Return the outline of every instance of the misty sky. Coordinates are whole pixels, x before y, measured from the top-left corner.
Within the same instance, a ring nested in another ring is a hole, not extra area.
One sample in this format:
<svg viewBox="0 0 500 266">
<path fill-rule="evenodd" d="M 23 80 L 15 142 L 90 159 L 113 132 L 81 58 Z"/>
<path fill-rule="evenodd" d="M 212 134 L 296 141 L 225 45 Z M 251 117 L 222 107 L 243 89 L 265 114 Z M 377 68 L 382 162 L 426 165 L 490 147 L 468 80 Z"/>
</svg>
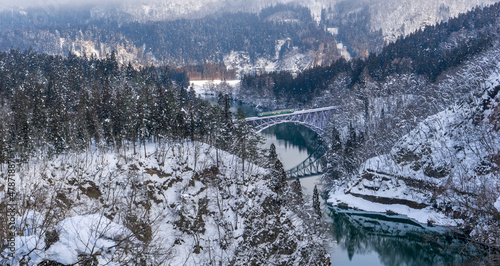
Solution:
<svg viewBox="0 0 500 266">
<path fill-rule="evenodd" d="M 166 5 L 172 4 L 173 6 L 178 5 L 182 6 L 195 4 L 193 5 L 195 6 L 212 3 L 224 3 L 229 6 L 247 6 L 251 3 L 252 4 L 263 5 L 281 2 L 287 2 L 298 1 L 296 0 L 0 0 L 0 10 L 5 8 L 16 7 L 46 7 L 57 8 L 59 6 L 78 6 L 84 4 L 107 4 L 116 3 L 147 4 L 151 4 L 158 3 L 163 5 L 168 4 Z M 318 0 L 321 1 L 326 1 L 324 0 Z M 331 0 L 325 0 L 328 1 L 333 1 Z M 251 1 L 250 3 L 246 1 Z M 311 0 L 304 0 L 307 1 Z"/>
<path fill-rule="evenodd" d="M 21 7 L 44 6 L 64 5 L 73 4 L 71 5 L 82 4 L 91 4 L 107 2 L 115 2 L 119 0 L 0 0 L 1 3 L 0 8 L 5 7 L 10 7 L 14 6 Z"/>
<path fill-rule="evenodd" d="M 98 4 L 118 2 L 119 3 L 127 2 L 140 3 L 152 3 L 156 2 L 165 3 L 171 3 L 182 4 L 188 2 L 196 2 L 200 3 L 215 2 L 226 2 L 230 3 L 235 2 L 242 2 L 248 5 L 247 1 L 262 2 L 266 2 L 265 0 L 228 1 L 226 0 L 0 0 L 0 9 L 7 7 L 17 6 L 18 7 L 41 6 L 67 5 L 92 4 Z M 290 2 L 295 0 L 268 0 L 268 2 Z"/>
</svg>

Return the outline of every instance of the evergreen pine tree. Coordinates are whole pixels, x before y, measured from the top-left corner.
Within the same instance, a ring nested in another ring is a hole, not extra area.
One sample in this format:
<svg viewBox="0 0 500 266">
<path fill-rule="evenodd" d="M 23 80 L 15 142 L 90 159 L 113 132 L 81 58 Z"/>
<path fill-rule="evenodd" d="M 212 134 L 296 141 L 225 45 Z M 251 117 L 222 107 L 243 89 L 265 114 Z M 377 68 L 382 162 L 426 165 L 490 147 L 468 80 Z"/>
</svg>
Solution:
<svg viewBox="0 0 500 266">
<path fill-rule="evenodd" d="M 332 141 L 331 148 L 334 152 L 340 148 L 341 148 L 340 134 L 336 128 L 334 127 L 333 126 L 332 133 L 332 138 L 331 143 Z"/>
<path fill-rule="evenodd" d="M 321 212 L 319 199 L 319 195 L 318 190 L 316 184 L 313 191 L 313 206 L 314 212 L 317 216 L 318 219 L 322 218 L 321 217 Z"/>
<path fill-rule="evenodd" d="M 230 102 L 229 97 L 226 93 L 225 95 L 224 98 L 224 116 L 225 122 L 228 127 L 231 127 L 232 125 L 232 115 L 230 109 Z"/>
<path fill-rule="evenodd" d="M 269 153 L 269 158 L 270 166 L 273 166 L 276 162 L 276 161 L 278 158 L 276 150 L 276 147 L 273 142 L 270 146 Z"/>
<path fill-rule="evenodd" d="M 291 183 L 291 190 L 293 193 L 293 199 L 296 204 L 300 204 L 304 201 L 303 200 L 302 188 L 300 180 L 297 178 Z"/>
<path fill-rule="evenodd" d="M 272 181 L 272 187 L 275 192 L 281 195 L 286 191 L 287 182 L 286 179 L 286 173 L 280 160 L 278 159 L 274 165 L 273 169 L 272 170 L 272 178 L 271 183 Z"/>
</svg>

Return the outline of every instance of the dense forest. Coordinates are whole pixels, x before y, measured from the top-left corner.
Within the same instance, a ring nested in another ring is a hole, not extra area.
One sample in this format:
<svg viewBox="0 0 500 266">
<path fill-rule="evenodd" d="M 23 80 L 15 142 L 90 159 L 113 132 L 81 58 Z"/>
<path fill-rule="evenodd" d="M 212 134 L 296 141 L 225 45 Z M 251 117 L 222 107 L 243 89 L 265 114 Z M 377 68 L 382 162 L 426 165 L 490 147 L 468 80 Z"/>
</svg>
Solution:
<svg viewBox="0 0 500 266">
<path fill-rule="evenodd" d="M 500 3 L 488 7 L 479 8 L 450 20 L 434 26 L 429 26 L 404 38 L 400 38 L 395 42 L 388 45 L 378 54 L 372 53 L 365 59 L 359 58 L 348 62 L 343 59 L 338 60 L 328 66 L 319 66 L 302 72 L 294 78 L 291 73 L 282 72 L 268 73 L 260 75 L 247 75 L 242 78 L 242 93 L 252 95 L 258 94 L 272 97 L 290 105 L 301 104 L 310 104 L 312 99 L 318 96 L 331 85 L 331 81 L 341 76 L 348 79 L 348 87 L 352 88 L 355 84 L 364 83 L 367 76 L 377 82 L 383 81 L 388 77 L 395 74 L 416 74 L 425 78 L 432 82 L 436 81 L 441 74 L 457 66 L 491 46 L 498 35 L 498 16 L 500 8 Z"/>
<path fill-rule="evenodd" d="M 353 58 L 366 58 L 371 53 L 379 53 L 386 44 L 383 38 L 381 30 L 373 31 L 370 19 L 371 17 L 368 6 L 359 6 L 358 8 L 359 12 L 350 12 L 350 1 L 346 1 L 335 4 L 335 9 L 330 8 L 322 10 L 321 17 L 321 25 L 327 28 L 335 28 L 338 33 L 335 37 L 338 42 L 344 45 Z"/>
<path fill-rule="evenodd" d="M 30 51 L 22 52 L 12 49 L 9 53 L 0 53 L 0 69 L 1 121 L 1 147 L 10 147 L 26 157 L 38 150 L 55 154 L 70 150 L 84 149 L 95 145 L 119 149 L 127 142 L 143 146 L 146 141 L 159 141 L 163 139 L 184 139 L 199 140 L 219 146 L 227 150 L 231 147 L 235 152 L 240 153 L 238 148 L 232 145 L 247 138 L 251 139 L 252 135 L 240 113 L 238 123 L 233 123 L 233 115 L 229 110 L 228 97 L 220 96 L 219 105 L 212 105 L 197 98 L 192 89 L 188 89 L 189 80 L 184 72 L 180 72 L 175 69 L 148 67 L 136 71 L 131 65 L 120 67 L 116 61 L 115 54 L 111 53 L 103 60 L 79 58 L 71 54 L 67 58 L 45 55 Z M 250 159 L 252 146 L 249 139 L 246 145 Z M 1 149 L 5 154 L 9 149 Z"/>
<path fill-rule="evenodd" d="M 130 61 L 137 65 L 146 65 L 151 62 L 181 66 L 186 64 L 219 63 L 223 61 L 223 57 L 234 51 L 241 51 L 248 54 L 252 63 L 260 57 L 275 58 L 278 51 L 281 57 L 293 47 L 298 47 L 301 52 L 327 50 L 328 54 L 324 61 L 329 62 L 337 56 L 334 38 L 320 27 L 312 18 L 308 8 L 290 5 L 278 5 L 262 10 L 259 14 L 245 13 L 226 13 L 198 19 L 183 19 L 171 21 L 150 22 L 146 23 L 132 22 L 119 23 L 113 20 L 93 19 L 89 11 L 78 11 L 70 10 L 65 14 L 66 10 L 48 14 L 33 9 L 23 13 L 3 11 L 0 15 L 0 49 L 5 51 L 13 47 L 23 50 L 33 49 L 39 52 L 62 55 L 72 52 L 91 56 L 93 52 L 102 57 L 113 50 L 117 51 L 117 55 L 124 55 L 124 60 L 120 56 L 119 61 Z M 277 50 L 277 42 L 287 40 L 286 49 Z"/>
</svg>

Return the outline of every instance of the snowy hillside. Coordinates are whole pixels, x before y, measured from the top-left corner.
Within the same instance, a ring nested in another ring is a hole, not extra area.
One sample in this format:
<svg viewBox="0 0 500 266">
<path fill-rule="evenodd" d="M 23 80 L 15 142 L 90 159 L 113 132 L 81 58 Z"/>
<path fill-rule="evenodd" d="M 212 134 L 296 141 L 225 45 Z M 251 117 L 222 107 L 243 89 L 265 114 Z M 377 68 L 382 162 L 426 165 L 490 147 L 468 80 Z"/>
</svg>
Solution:
<svg viewBox="0 0 500 266">
<path fill-rule="evenodd" d="M 338 182 L 336 187 L 330 194 L 329 203 L 336 205 L 346 204 L 350 207 L 381 212 L 390 211 L 402 214 L 423 223 L 446 225 L 457 225 L 472 231 L 471 235 L 478 238 L 486 238 L 487 242 L 499 244 L 498 236 L 489 240 L 489 234 L 500 227 L 498 218 L 500 214 L 494 206 L 500 194 L 500 93 L 500 75 L 495 73 L 477 89 L 475 94 L 444 111 L 430 117 L 423 121 L 412 131 L 397 142 L 393 147 L 390 153 L 369 159 L 360 168 L 355 178 Z"/>
<path fill-rule="evenodd" d="M 94 18 L 102 18 L 110 15 L 109 11 L 116 8 L 128 18 L 138 21 L 150 21 L 169 20 L 183 18 L 199 18 L 216 13 L 227 12 L 258 12 L 263 8 L 278 4 L 297 3 L 305 6 L 311 9 L 313 17 L 318 20 L 320 19 L 321 9 L 333 5 L 335 1 L 321 0 L 255 0 L 251 1 L 237 0 L 173 0 L 169 1 L 147 0 L 141 0 L 139 1 L 122 1 L 115 5 L 97 5 L 92 11 Z"/>
<path fill-rule="evenodd" d="M 484 6 L 498 2 L 498 0 L 423 0 L 419 1 L 407 0 L 382 0 L 370 2 L 371 26 L 372 30 L 382 29 L 384 38 L 388 41 L 394 41 L 401 35 L 405 36 L 428 25 L 434 25 L 439 22 L 448 20 L 450 18 L 466 12 L 477 6 Z"/>
<path fill-rule="evenodd" d="M 384 37 L 387 41 L 395 41 L 399 35 L 407 35 L 427 25 L 433 25 L 466 12 L 477 6 L 484 6 L 498 2 L 498 0 L 424 0 L 420 1 L 404 0 L 378 0 L 374 1 L 360 0 L 337 0 L 333 1 L 321 0 L 273 0 L 237 1 L 195 0 L 177 0 L 165 2 L 154 0 L 122 1 L 117 5 L 97 5 L 92 11 L 93 18 L 103 18 L 109 16 L 111 10 L 116 8 L 125 18 L 143 22 L 148 21 L 169 20 L 181 18 L 198 18 L 218 12 L 258 12 L 263 8 L 281 3 L 293 3 L 302 5 L 309 8 L 314 18 L 319 22 L 321 18 L 321 10 L 330 8 L 337 9 L 340 4 L 345 15 L 358 13 L 364 7 L 368 7 L 370 11 L 370 25 L 373 31 L 382 29 Z"/>
<path fill-rule="evenodd" d="M 31 265 L 36 265 L 44 261 L 67 264 L 99 262 L 99 265 L 136 265 L 146 262 L 153 265 L 241 265 L 285 262 L 298 265 L 329 265 L 329 256 L 321 246 L 321 237 L 313 233 L 296 207 L 292 208 L 270 188 L 269 171 L 247 162 L 244 169 L 239 158 L 198 142 L 141 146 L 139 154 L 90 150 L 85 153 L 67 153 L 52 158 L 45 156 L 31 159 L 29 164 L 23 164 L 18 170 L 16 187 L 19 192 L 19 215 L 16 222 L 16 247 L 15 260 L 6 260 L 10 250 L 5 249 L 2 254 L 1 264 L 24 261 Z M 6 190 L 1 189 L 0 199 L 5 199 Z M 1 179 L 0 188 L 6 187 L 5 180 Z"/>
<path fill-rule="evenodd" d="M 229 54 L 224 56 L 224 64 L 230 69 L 235 69 L 239 76 L 246 74 L 251 74 L 268 72 L 279 71 L 285 71 L 294 73 L 298 73 L 314 65 L 314 58 L 308 53 L 301 53 L 297 47 L 294 47 L 291 51 L 283 55 L 282 58 L 271 58 L 261 57 L 252 63 L 249 54 L 241 51 L 237 52 L 234 51 Z M 281 48 L 277 49 L 277 53 L 281 52 Z"/>
</svg>

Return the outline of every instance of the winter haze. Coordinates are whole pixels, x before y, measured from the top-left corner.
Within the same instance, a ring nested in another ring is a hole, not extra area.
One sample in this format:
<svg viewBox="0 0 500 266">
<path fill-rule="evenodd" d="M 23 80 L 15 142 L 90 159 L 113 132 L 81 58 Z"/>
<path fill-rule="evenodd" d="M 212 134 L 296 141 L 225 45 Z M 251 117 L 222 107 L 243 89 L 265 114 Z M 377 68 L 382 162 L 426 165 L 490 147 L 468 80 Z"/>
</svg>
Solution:
<svg viewBox="0 0 500 266">
<path fill-rule="evenodd" d="M 0 213 L 0 265 L 355 265 L 500 265 L 500 53 L 500 0 L 99 0 L 0 0 Z"/>
</svg>

